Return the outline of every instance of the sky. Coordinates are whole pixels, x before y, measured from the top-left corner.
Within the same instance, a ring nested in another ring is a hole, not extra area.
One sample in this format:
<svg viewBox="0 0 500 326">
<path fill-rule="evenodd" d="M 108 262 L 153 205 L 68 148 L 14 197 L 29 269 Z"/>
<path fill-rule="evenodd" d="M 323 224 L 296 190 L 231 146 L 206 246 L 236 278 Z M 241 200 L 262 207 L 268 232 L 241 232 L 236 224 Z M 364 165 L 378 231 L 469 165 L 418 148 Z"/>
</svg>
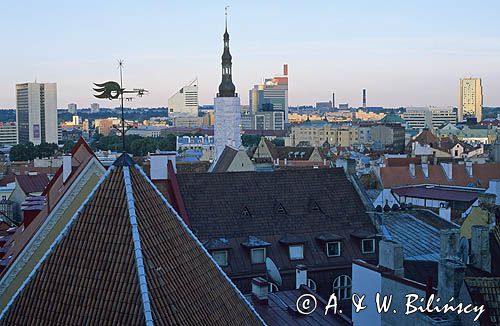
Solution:
<svg viewBox="0 0 500 326">
<path fill-rule="evenodd" d="M 278 0 L 228 1 L 172 1 L 134 0 L 80 1 L 25 0 L 0 2 L 0 108 L 15 107 L 15 84 L 29 81 L 58 82 L 58 107 L 64 107 L 73 102 L 84 108 L 97 101 L 103 107 L 118 106 L 107 100 L 93 100 L 91 83 L 118 79 L 117 59 L 125 60 L 124 87 L 149 89 L 150 95 L 131 102 L 133 107 L 148 107 L 166 106 L 169 97 L 193 78 L 198 77 L 200 104 L 212 104 L 221 78 L 220 60 L 224 27 L 224 7 L 229 4 L 229 27 L 231 52 L 233 56 L 233 79 L 243 104 L 248 104 L 248 90 L 263 79 L 281 73 L 283 63 L 289 63 L 289 105 L 313 105 L 318 101 L 328 101 L 334 91 L 337 103 L 348 103 L 353 107 L 361 106 L 362 89 L 367 88 L 368 106 L 392 107 L 428 105 L 457 107 L 459 79 L 465 77 L 482 77 L 485 106 L 500 106 L 500 0 L 467 1 L 458 0 L 358 1 L 335 0 L 313 1 Z"/>
</svg>

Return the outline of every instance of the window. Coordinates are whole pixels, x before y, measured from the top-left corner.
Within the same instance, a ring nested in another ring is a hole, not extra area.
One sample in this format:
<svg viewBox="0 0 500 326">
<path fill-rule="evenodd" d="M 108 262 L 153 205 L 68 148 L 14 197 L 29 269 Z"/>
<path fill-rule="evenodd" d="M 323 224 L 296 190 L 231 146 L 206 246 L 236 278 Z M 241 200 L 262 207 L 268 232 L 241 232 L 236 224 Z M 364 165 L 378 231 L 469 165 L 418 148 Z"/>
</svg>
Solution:
<svg viewBox="0 0 500 326">
<path fill-rule="evenodd" d="M 242 212 L 241 215 L 242 216 L 246 217 L 250 216 L 250 213 L 247 207 L 245 207 Z"/>
<path fill-rule="evenodd" d="M 363 239 L 361 245 L 362 243 L 362 252 L 363 254 L 374 253 L 375 251 L 375 240 L 373 239 Z"/>
<path fill-rule="evenodd" d="M 289 254 L 290 260 L 300 260 L 304 258 L 304 254 L 303 250 L 304 248 L 302 244 L 298 245 L 290 245 L 289 248 Z"/>
<path fill-rule="evenodd" d="M 286 212 L 284 208 L 280 203 L 277 209 L 277 212 L 280 213 L 284 213 Z"/>
<path fill-rule="evenodd" d="M 349 299 L 351 296 L 351 279 L 349 276 L 345 275 L 341 275 L 334 280 L 333 285 L 333 292 L 337 297 L 338 300 Z"/>
<path fill-rule="evenodd" d="M 214 251 L 213 253 L 212 251 L 212 256 L 219 266 L 223 267 L 228 265 L 228 252 L 226 251 Z"/>
<path fill-rule="evenodd" d="M 330 257 L 336 257 L 341 255 L 340 246 L 340 242 L 328 242 L 326 246 L 327 256 Z"/>
<path fill-rule="evenodd" d="M 4 202 L 7 198 L 6 195 L 2 195 L 2 199 Z"/>
<path fill-rule="evenodd" d="M 315 201 L 312 207 L 312 211 L 320 211 L 320 207 L 319 206 Z"/>
<path fill-rule="evenodd" d="M 317 285 L 315 281 L 311 279 L 308 279 L 307 281 L 307 285 L 311 290 L 316 291 L 317 289 Z"/>
<path fill-rule="evenodd" d="M 251 249 L 251 263 L 254 264 L 261 264 L 265 262 L 266 256 L 266 248 L 253 248 L 255 249 Z"/>
<path fill-rule="evenodd" d="M 278 292 L 279 290 L 278 286 L 275 284 L 271 282 L 269 282 L 268 285 L 268 289 L 269 293 Z"/>
</svg>

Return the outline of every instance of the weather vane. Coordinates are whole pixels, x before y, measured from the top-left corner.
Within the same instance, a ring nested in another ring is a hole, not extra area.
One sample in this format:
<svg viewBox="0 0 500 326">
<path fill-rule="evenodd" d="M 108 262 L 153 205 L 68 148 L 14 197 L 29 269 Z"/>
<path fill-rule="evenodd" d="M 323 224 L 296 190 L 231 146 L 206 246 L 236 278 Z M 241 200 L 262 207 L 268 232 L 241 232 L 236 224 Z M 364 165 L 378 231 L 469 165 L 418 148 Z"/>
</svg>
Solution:
<svg viewBox="0 0 500 326">
<path fill-rule="evenodd" d="M 113 126 L 116 129 L 121 132 L 122 140 L 122 148 L 124 153 L 126 151 L 125 146 L 125 134 L 131 127 L 129 124 L 125 130 L 124 107 L 124 94 L 131 94 L 141 97 L 149 92 L 144 89 L 136 89 L 136 88 L 129 90 L 123 88 L 123 72 L 124 60 L 118 60 L 120 75 L 120 83 L 114 81 L 110 81 L 103 83 L 93 83 L 98 88 L 93 88 L 94 91 L 98 92 L 98 94 L 94 94 L 95 97 L 101 99 L 110 99 L 108 100 L 121 99 L 121 130 Z M 125 98 L 130 101 L 134 98 L 132 97 Z"/>
</svg>

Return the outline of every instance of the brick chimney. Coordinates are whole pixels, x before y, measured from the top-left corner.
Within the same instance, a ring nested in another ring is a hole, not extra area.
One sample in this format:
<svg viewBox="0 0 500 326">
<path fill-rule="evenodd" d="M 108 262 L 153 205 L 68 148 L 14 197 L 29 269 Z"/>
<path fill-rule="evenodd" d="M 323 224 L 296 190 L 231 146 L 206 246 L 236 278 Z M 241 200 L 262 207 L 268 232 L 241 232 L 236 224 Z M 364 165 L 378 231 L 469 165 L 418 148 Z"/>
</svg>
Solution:
<svg viewBox="0 0 500 326">
<path fill-rule="evenodd" d="M 472 262 L 473 266 L 486 272 L 491 272 L 491 256 L 489 238 L 489 229 L 487 226 L 477 225 L 473 225 L 472 228 L 471 246 Z"/>
<path fill-rule="evenodd" d="M 252 298 L 257 302 L 261 304 L 267 304 L 268 298 L 269 288 L 269 284 L 267 280 L 261 277 L 257 277 L 252 279 Z"/>
<path fill-rule="evenodd" d="M 404 263 L 403 244 L 390 240 L 381 240 L 379 243 L 379 266 L 387 268 L 394 272 L 394 275 L 401 277 L 404 277 Z"/>
<path fill-rule="evenodd" d="M 296 266 L 296 289 L 299 289 L 301 285 L 306 285 L 307 287 L 307 279 L 308 281 L 307 272 L 307 267 L 304 265 L 301 264 Z"/>
<path fill-rule="evenodd" d="M 459 257 L 458 251 L 459 245 L 459 240 L 460 234 L 458 229 L 447 229 L 441 231 L 440 236 L 440 259 L 455 258 Z"/>
<path fill-rule="evenodd" d="M 169 161 L 171 161 L 175 173 L 176 171 L 176 151 L 169 151 L 161 152 L 157 151 L 156 153 L 150 154 L 150 176 L 152 180 L 165 180 L 169 179 L 167 166 Z"/>
<path fill-rule="evenodd" d="M 459 292 L 462 285 L 465 274 L 465 265 L 457 258 L 444 258 L 446 259 L 441 259 L 438 265 L 438 296 L 441 303 L 447 302 L 453 297 L 456 301 L 459 296 Z"/>
</svg>

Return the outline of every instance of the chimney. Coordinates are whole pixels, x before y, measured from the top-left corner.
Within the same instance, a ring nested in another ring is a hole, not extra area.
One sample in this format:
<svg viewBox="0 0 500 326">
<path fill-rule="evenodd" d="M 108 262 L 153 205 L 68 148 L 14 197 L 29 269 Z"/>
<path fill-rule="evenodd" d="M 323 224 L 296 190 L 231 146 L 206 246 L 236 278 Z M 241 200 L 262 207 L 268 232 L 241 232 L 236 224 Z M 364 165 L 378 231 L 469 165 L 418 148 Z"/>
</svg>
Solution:
<svg viewBox="0 0 500 326">
<path fill-rule="evenodd" d="M 489 183 L 489 187 L 488 191 L 491 191 L 495 196 L 496 197 L 495 202 L 496 205 L 500 205 L 500 179 L 495 179 L 497 180 L 490 180 Z"/>
<path fill-rule="evenodd" d="M 287 158 L 285 158 L 284 160 L 284 164 L 286 167 L 287 163 Z"/>
<path fill-rule="evenodd" d="M 443 219 L 448 220 L 446 221 L 451 221 L 451 209 L 448 203 L 441 203 L 439 209 L 439 216 Z"/>
<path fill-rule="evenodd" d="M 283 66 L 283 74 L 284 76 L 288 76 L 288 64 L 285 63 Z"/>
<path fill-rule="evenodd" d="M 425 178 L 428 178 L 429 176 L 429 167 L 428 163 L 424 163 L 421 165 L 423 174 Z"/>
<path fill-rule="evenodd" d="M 453 177 L 452 173 L 453 167 L 452 163 L 441 163 L 441 167 L 442 167 L 445 174 L 448 179 L 451 180 L 453 179 Z"/>
<path fill-rule="evenodd" d="M 440 236 L 440 258 L 441 260 L 449 258 L 458 258 L 459 238 L 460 234 L 458 229 L 447 229 L 441 231 Z"/>
<path fill-rule="evenodd" d="M 486 272 L 491 272 L 491 258 L 489 238 L 489 229 L 487 226 L 477 225 L 473 225 L 472 228 L 471 246 L 472 262 L 473 266 Z"/>
<path fill-rule="evenodd" d="M 379 243 L 379 266 L 387 268 L 394 272 L 394 275 L 401 277 L 404 277 L 404 265 L 403 244 L 390 240 L 381 240 Z"/>
<path fill-rule="evenodd" d="M 23 217 L 23 224 L 25 228 L 31 223 L 46 206 L 46 196 L 33 196 L 31 197 L 27 197 L 21 205 L 21 209 Z"/>
<path fill-rule="evenodd" d="M 325 157 L 323 160 L 323 165 L 326 166 L 327 164 L 327 160 Z"/>
<path fill-rule="evenodd" d="M 176 173 L 176 151 L 167 151 L 165 152 L 158 152 L 150 155 L 150 176 L 152 180 L 168 180 L 168 171 L 167 167 L 170 160 Z"/>
<path fill-rule="evenodd" d="M 438 296 L 441 302 L 447 302 L 453 297 L 456 301 L 459 296 L 459 292 L 462 285 L 465 274 L 465 265 L 461 261 L 456 258 L 446 258 L 440 260 L 438 266 Z"/>
<path fill-rule="evenodd" d="M 468 162 L 465 162 L 465 166 L 467 174 L 471 179 L 473 176 L 473 168 L 472 164 L 474 164 L 470 161 L 466 161 Z"/>
<path fill-rule="evenodd" d="M 415 176 L 415 165 L 414 163 L 410 163 L 409 166 L 409 171 L 410 177 L 415 178 L 416 174 Z"/>
<path fill-rule="evenodd" d="M 366 89 L 363 89 L 363 109 L 366 109 Z"/>
<path fill-rule="evenodd" d="M 63 165 L 62 163 L 63 169 L 63 173 L 62 171 L 63 179 L 63 183 L 65 183 L 70 175 L 72 171 L 72 158 L 71 154 L 67 154 L 63 155 Z"/>
<path fill-rule="evenodd" d="M 297 265 L 296 268 L 296 289 L 299 289 L 301 285 L 306 285 L 307 287 L 307 278 L 308 280 L 307 273 L 307 267 L 304 265 Z"/>
<path fill-rule="evenodd" d="M 257 277 L 252 279 L 252 296 L 254 300 L 262 304 L 267 304 L 269 289 L 269 285 L 267 280 L 261 277 Z"/>
<path fill-rule="evenodd" d="M 276 164 L 275 165 L 279 166 L 280 160 L 278 157 L 276 160 Z"/>
</svg>

